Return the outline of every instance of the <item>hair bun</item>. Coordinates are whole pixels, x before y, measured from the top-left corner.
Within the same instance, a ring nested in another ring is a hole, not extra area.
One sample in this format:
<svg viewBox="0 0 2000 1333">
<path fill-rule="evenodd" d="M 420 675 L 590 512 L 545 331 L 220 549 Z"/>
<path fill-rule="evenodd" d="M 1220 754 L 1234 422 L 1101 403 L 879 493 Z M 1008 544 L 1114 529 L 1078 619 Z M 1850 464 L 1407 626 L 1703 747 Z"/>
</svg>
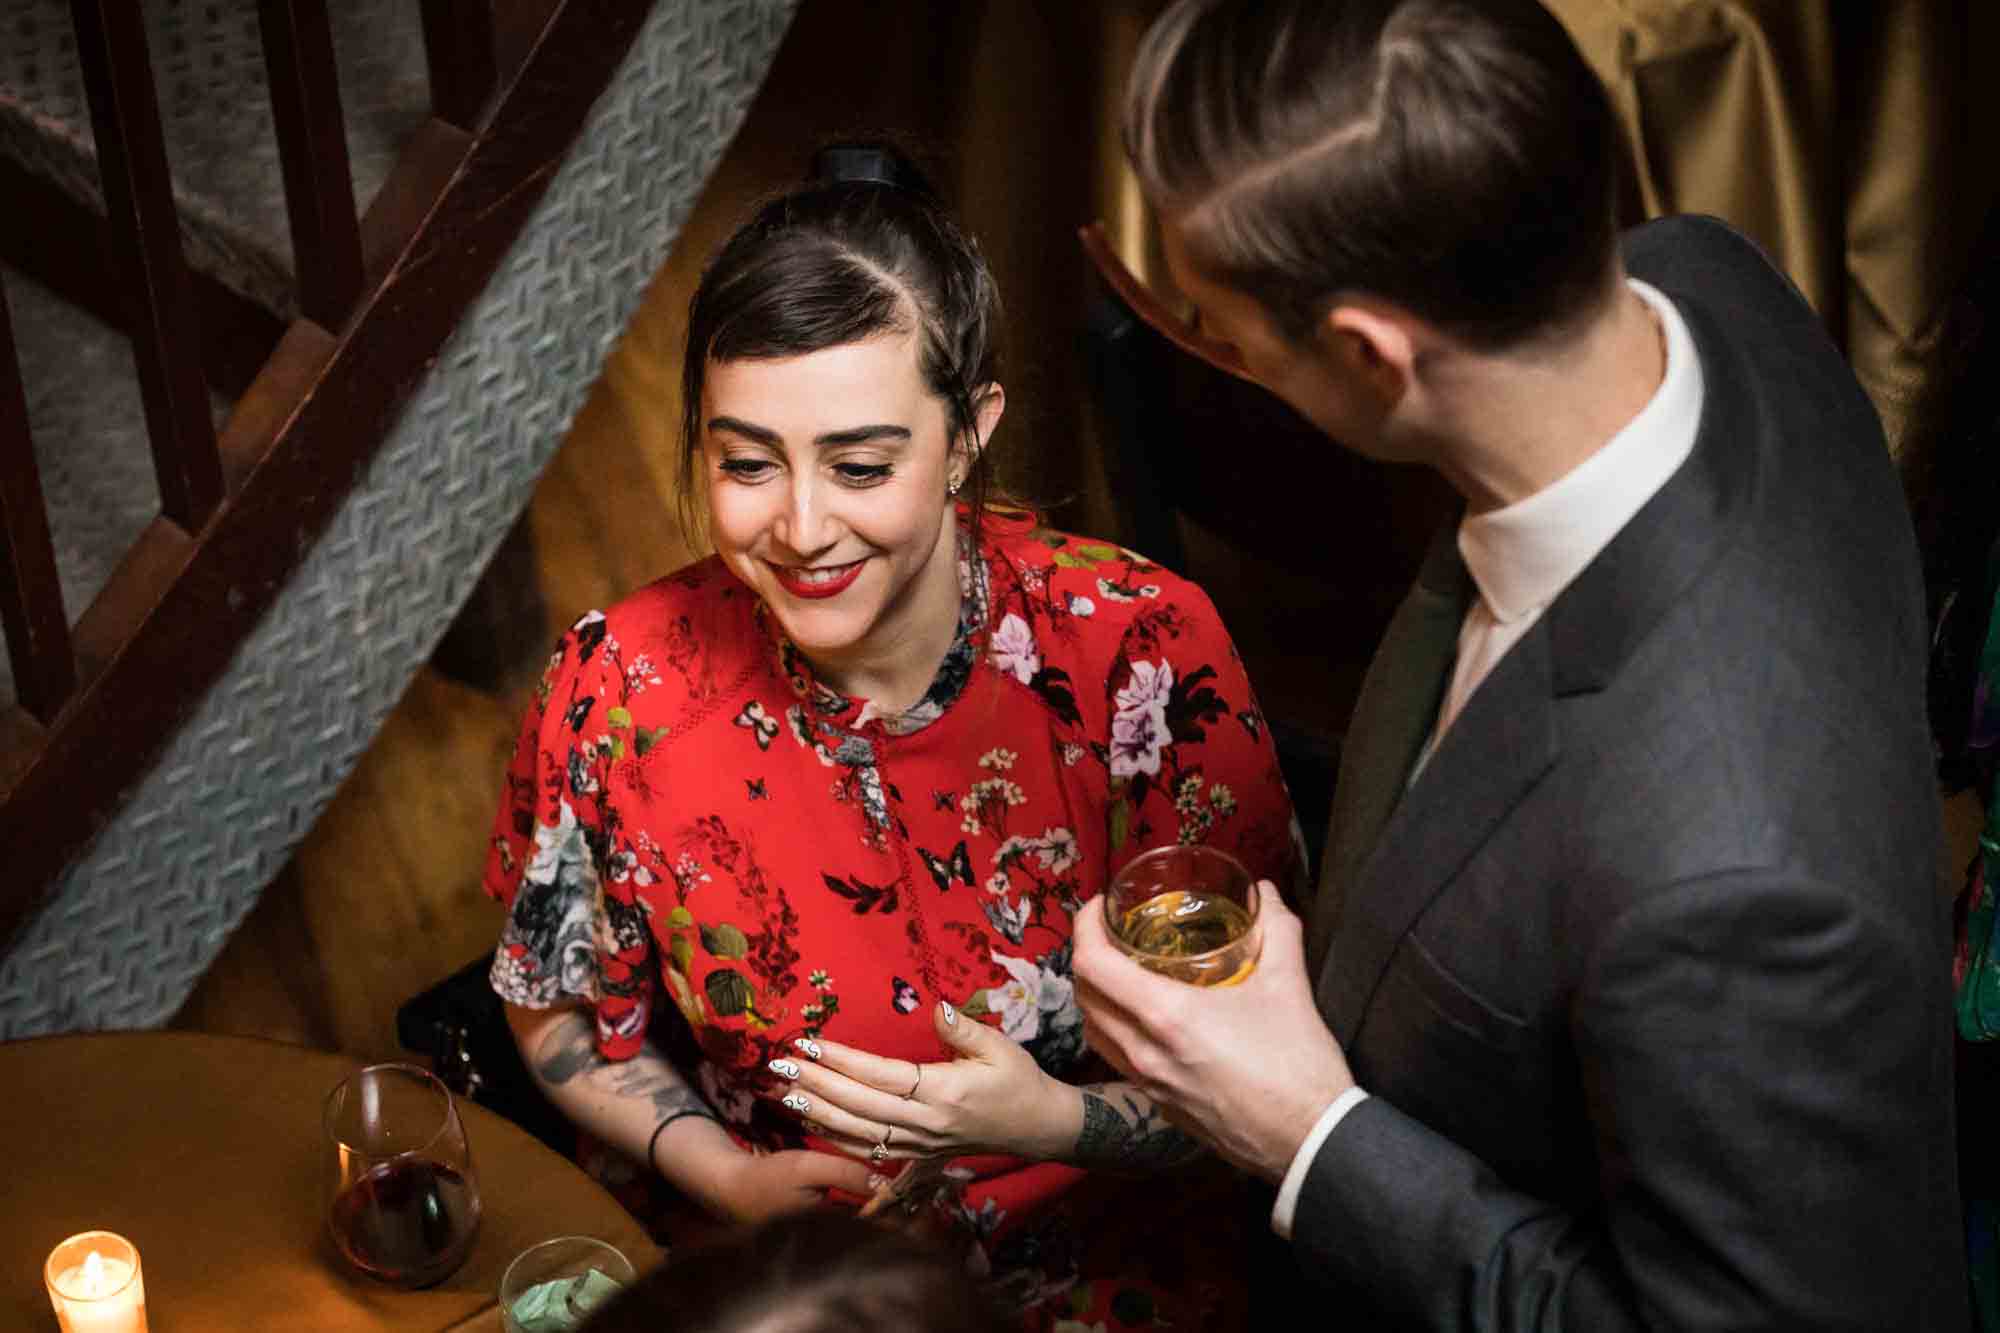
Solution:
<svg viewBox="0 0 2000 1333">
<path fill-rule="evenodd" d="M 928 197 L 932 194 L 928 184 L 906 157 L 891 146 L 878 143 L 848 142 L 824 146 L 814 154 L 811 176 L 815 184 L 878 184 L 905 190 Z"/>
</svg>

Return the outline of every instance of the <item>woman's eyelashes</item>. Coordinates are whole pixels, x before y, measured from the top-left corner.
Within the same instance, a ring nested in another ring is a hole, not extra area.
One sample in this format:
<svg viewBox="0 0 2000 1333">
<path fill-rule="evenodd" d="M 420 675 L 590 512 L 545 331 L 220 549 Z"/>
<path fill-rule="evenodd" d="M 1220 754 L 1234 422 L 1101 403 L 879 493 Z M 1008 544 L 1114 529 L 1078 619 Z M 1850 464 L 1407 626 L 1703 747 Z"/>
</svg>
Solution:
<svg viewBox="0 0 2000 1333">
<path fill-rule="evenodd" d="M 889 479 L 894 473 L 894 465 L 887 463 L 840 462 L 832 465 L 831 472 L 841 484 L 858 489 L 877 485 Z M 720 471 L 733 480 L 752 484 L 764 481 L 777 474 L 779 466 L 774 460 L 753 456 L 740 457 L 724 457 L 717 465 Z"/>
</svg>

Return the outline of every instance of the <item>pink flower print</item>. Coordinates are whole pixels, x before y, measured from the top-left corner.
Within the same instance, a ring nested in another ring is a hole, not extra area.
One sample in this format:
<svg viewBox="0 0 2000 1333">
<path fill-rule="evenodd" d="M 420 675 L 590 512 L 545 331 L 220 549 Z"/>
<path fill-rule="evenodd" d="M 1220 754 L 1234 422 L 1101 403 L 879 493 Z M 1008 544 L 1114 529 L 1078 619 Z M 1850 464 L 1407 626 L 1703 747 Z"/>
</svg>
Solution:
<svg viewBox="0 0 2000 1333">
<path fill-rule="evenodd" d="M 1022 684 L 1030 683 L 1042 665 L 1032 630 L 1018 614 L 1010 613 L 1004 617 L 992 636 L 990 647 L 991 658 L 997 669 L 1012 676 Z"/>
<path fill-rule="evenodd" d="M 1133 661 L 1131 679 L 1115 696 L 1116 710 L 1112 724 L 1110 770 L 1111 776 L 1128 778 L 1141 774 L 1158 775 L 1161 751 L 1170 736 L 1164 712 L 1174 683 L 1171 665 L 1164 660 L 1157 665 L 1141 661 Z"/>
</svg>

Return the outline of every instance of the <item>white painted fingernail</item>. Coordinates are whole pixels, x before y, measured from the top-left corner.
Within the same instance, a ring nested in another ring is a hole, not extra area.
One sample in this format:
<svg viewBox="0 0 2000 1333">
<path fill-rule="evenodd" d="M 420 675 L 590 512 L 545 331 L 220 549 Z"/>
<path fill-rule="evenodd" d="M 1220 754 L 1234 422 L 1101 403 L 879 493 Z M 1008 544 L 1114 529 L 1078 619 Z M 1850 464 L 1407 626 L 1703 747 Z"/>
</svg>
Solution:
<svg viewBox="0 0 2000 1333">
<path fill-rule="evenodd" d="M 816 1062 L 820 1060 L 822 1053 L 821 1048 L 818 1043 L 808 1038 L 800 1037 L 793 1041 L 793 1046 L 810 1060 Z"/>
<path fill-rule="evenodd" d="M 789 1093 L 781 1099 L 781 1105 L 796 1113 L 803 1114 L 811 1110 L 812 1104 L 809 1099 L 799 1093 Z"/>
<path fill-rule="evenodd" d="M 958 1017 L 956 1011 L 949 1001 L 940 1001 L 944 1019 L 948 1026 L 955 1026 Z"/>
<path fill-rule="evenodd" d="M 795 1080 L 800 1076 L 801 1070 L 799 1065 L 792 1061 L 784 1059 L 776 1059 L 769 1062 L 767 1067 L 773 1073 L 788 1080 Z"/>
</svg>

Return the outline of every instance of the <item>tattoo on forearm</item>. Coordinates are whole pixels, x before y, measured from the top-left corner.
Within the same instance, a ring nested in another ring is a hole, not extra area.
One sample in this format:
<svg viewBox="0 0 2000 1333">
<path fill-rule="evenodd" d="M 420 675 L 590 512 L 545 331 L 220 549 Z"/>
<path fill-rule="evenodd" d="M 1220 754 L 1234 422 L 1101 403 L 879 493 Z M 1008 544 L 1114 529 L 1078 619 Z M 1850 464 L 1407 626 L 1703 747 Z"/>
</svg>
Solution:
<svg viewBox="0 0 2000 1333">
<path fill-rule="evenodd" d="M 571 1014 L 558 1021 L 544 1037 L 537 1051 L 538 1072 L 547 1083 L 558 1085 L 566 1083 L 577 1075 L 608 1064 L 596 1050 L 592 1021 L 580 1014 Z"/>
<path fill-rule="evenodd" d="M 1157 1104 L 1125 1087 L 1115 1089 L 1124 1109 L 1120 1109 L 1106 1096 L 1090 1089 L 1083 1089 L 1084 1123 L 1072 1155 L 1078 1165 L 1126 1170 L 1149 1171 L 1174 1166 L 1200 1155 L 1203 1145 L 1166 1122 Z"/>
<path fill-rule="evenodd" d="M 605 1059 L 596 1049 L 594 1027 L 589 1017 L 579 1014 L 566 1017 L 550 1030 L 537 1050 L 537 1071 L 548 1085 L 564 1085 L 582 1074 L 618 1098 L 646 1098 L 662 1120 L 689 1112 L 713 1120 L 718 1118 L 696 1089 L 688 1085 L 671 1066 L 653 1052 L 642 1054 L 629 1061 L 616 1062 Z"/>
<path fill-rule="evenodd" d="M 611 1072 L 609 1087 L 614 1094 L 623 1097 L 648 1097 L 661 1119 L 688 1112 L 713 1120 L 717 1118 L 702 1097 L 669 1067 L 641 1057 Z"/>
</svg>

